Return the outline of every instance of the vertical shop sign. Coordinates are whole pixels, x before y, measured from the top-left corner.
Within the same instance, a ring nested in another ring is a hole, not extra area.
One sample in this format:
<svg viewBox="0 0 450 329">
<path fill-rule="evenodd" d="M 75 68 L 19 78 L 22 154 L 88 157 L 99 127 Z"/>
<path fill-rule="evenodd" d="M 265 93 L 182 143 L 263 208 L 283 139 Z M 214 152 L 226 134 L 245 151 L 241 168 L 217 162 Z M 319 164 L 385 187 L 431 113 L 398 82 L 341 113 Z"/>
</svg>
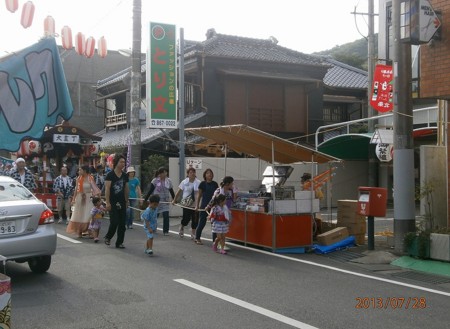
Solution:
<svg viewBox="0 0 450 329">
<path fill-rule="evenodd" d="M 375 68 L 373 85 L 372 85 L 370 105 L 376 110 L 380 112 L 388 112 L 393 110 L 393 71 L 392 66 L 386 65 L 382 65 L 378 64 Z"/>
<path fill-rule="evenodd" d="M 150 22 L 150 46 L 147 55 L 146 81 L 147 109 L 147 128 L 177 128 L 176 76 L 176 34 L 175 25 L 172 25 Z"/>
</svg>

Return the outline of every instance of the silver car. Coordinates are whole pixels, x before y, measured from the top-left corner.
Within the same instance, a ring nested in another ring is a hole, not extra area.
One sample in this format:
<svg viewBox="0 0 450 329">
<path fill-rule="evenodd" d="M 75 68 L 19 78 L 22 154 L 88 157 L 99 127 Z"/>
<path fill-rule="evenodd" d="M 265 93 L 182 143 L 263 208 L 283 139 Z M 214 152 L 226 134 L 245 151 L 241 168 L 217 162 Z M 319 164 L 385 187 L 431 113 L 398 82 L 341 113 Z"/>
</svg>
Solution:
<svg viewBox="0 0 450 329">
<path fill-rule="evenodd" d="M 51 255 L 53 255 L 56 249 L 56 233 L 53 213 L 44 203 L 39 200 L 27 189 L 21 184 L 12 178 L 4 176 L 0 176 L 0 259 L 2 255 L 7 260 L 13 260 L 20 263 L 27 262 L 31 270 L 36 273 L 43 273 L 47 271 L 51 264 Z"/>
</svg>

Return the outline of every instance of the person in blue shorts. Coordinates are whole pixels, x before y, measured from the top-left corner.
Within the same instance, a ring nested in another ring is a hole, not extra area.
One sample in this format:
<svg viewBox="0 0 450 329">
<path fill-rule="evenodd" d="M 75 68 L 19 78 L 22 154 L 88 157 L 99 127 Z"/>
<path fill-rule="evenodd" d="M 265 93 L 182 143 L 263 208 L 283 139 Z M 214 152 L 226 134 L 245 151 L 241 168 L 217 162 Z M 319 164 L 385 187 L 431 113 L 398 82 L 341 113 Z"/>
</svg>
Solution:
<svg viewBox="0 0 450 329">
<path fill-rule="evenodd" d="M 158 207 L 160 200 L 160 196 L 155 194 L 150 196 L 149 200 L 149 204 L 145 211 L 142 213 L 141 218 L 144 222 L 144 230 L 146 233 L 147 237 L 145 253 L 149 255 L 153 255 L 153 237 L 157 229 L 157 225 Z"/>
</svg>

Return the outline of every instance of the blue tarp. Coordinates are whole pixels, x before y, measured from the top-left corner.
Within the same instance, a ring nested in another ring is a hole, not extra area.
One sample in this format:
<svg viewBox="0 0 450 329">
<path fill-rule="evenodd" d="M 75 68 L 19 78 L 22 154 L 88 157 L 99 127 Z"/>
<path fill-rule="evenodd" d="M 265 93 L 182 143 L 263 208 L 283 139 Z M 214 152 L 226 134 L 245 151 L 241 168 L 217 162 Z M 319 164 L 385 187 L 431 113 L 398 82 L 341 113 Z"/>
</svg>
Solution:
<svg viewBox="0 0 450 329">
<path fill-rule="evenodd" d="M 344 249 L 351 246 L 355 246 L 356 245 L 354 236 L 350 236 L 342 240 L 331 245 L 325 246 L 320 245 L 316 244 L 313 244 L 314 252 L 318 254 L 325 254 L 339 250 Z"/>
</svg>

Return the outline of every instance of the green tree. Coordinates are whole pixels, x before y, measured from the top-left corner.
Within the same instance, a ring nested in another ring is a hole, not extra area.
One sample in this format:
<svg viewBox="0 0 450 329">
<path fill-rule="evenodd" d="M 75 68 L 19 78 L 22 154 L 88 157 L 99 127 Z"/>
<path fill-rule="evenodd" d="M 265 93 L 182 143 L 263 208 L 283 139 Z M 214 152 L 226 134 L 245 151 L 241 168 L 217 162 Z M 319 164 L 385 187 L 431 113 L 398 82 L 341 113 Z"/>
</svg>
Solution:
<svg viewBox="0 0 450 329">
<path fill-rule="evenodd" d="M 149 156 L 146 160 L 144 160 L 141 166 L 141 177 L 143 194 L 144 192 L 145 194 L 148 190 L 150 182 L 154 178 L 156 170 L 161 167 L 168 168 L 169 163 L 168 159 L 163 156 L 154 154 Z"/>
</svg>

